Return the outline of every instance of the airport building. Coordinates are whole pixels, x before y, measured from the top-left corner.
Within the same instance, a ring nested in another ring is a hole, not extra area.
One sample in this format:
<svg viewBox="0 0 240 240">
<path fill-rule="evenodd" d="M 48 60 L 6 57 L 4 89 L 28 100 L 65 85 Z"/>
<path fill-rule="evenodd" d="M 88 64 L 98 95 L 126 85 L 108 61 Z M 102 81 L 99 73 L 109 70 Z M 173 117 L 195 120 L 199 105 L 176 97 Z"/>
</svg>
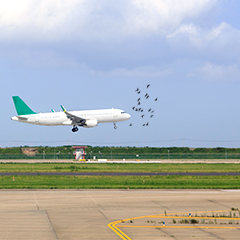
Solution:
<svg viewBox="0 0 240 240">
<path fill-rule="evenodd" d="M 86 150 L 87 146 L 73 146 L 71 147 L 75 149 L 75 150 L 73 154 L 75 155 L 75 160 L 80 160 L 78 161 L 85 160 L 85 154 L 86 156 L 85 148 Z"/>
</svg>

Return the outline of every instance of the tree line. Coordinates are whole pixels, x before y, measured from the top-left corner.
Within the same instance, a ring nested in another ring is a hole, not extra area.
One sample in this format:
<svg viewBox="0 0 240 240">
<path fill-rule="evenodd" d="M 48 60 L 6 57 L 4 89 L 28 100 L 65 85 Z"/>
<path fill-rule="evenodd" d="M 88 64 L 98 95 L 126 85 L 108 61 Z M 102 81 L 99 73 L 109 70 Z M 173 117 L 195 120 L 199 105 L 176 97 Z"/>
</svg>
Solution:
<svg viewBox="0 0 240 240">
<path fill-rule="evenodd" d="M 99 146 L 87 146 L 86 153 L 91 155 L 108 154 L 127 154 L 131 155 L 144 154 L 198 154 L 240 154 L 240 148 L 225 148 L 221 147 L 211 148 L 200 148 L 178 147 L 129 147 Z M 16 147 L 0 148 L 0 154 L 16 154 L 20 155 L 24 153 L 22 153 L 22 149 L 27 148 L 33 148 L 37 149 L 37 154 L 67 154 L 72 155 L 75 149 L 68 145 L 66 146 L 58 146 L 54 147 L 50 146 L 24 146 Z"/>
</svg>

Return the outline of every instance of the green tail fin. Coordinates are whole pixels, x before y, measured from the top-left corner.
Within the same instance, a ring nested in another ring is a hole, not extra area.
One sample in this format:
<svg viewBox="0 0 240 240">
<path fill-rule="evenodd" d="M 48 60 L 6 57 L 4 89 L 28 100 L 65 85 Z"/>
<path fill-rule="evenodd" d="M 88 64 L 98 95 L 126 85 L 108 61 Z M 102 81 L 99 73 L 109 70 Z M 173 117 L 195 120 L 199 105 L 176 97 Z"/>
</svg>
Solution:
<svg viewBox="0 0 240 240">
<path fill-rule="evenodd" d="M 14 104 L 18 115 L 25 115 L 36 114 L 35 112 L 30 109 L 22 99 L 18 96 L 13 96 L 12 99 L 13 97 Z"/>
</svg>

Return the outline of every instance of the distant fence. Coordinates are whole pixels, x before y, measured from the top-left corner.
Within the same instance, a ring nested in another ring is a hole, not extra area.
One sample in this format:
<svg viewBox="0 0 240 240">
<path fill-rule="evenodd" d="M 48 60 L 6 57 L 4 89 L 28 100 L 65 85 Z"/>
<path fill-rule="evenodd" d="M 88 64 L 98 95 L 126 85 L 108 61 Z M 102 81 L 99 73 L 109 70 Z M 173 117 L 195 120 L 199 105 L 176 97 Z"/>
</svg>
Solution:
<svg viewBox="0 0 240 240">
<path fill-rule="evenodd" d="M 203 153 L 205 154 L 177 153 L 155 154 L 101 154 L 97 154 L 91 153 L 93 154 L 88 154 L 86 155 L 86 159 L 240 159 L 240 154 L 228 154 L 224 153 L 212 154 Z M 22 154 L 0 154 L 0 159 L 74 159 L 75 157 L 74 155 L 70 154 L 37 154 L 34 156 L 29 156 Z"/>
<path fill-rule="evenodd" d="M 91 155 L 86 155 L 86 158 L 89 159 L 93 159 L 94 155 L 96 159 L 240 159 L 240 154 L 192 154 L 188 153 L 184 154 L 180 153 L 167 153 L 165 154 L 117 154 L 105 154 Z"/>
<path fill-rule="evenodd" d="M 29 156 L 22 154 L 0 154 L 0 159 L 75 159 L 75 156 L 67 154 L 37 154 L 34 156 Z"/>
</svg>

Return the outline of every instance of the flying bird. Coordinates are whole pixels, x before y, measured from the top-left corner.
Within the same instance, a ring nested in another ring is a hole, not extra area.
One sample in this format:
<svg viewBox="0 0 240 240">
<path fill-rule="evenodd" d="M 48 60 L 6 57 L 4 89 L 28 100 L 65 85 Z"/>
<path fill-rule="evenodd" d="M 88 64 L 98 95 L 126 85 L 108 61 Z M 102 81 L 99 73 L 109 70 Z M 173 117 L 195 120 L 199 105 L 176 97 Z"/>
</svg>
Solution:
<svg viewBox="0 0 240 240">
<path fill-rule="evenodd" d="M 145 126 L 145 124 L 142 125 Z"/>
<path fill-rule="evenodd" d="M 132 126 L 132 124 L 131 122 L 129 126 Z"/>
<path fill-rule="evenodd" d="M 154 100 L 157 101 L 159 99 L 157 98 Z"/>
<path fill-rule="evenodd" d="M 138 102 L 138 105 L 140 105 L 140 102 Z"/>
<path fill-rule="evenodd" d="M 151 111 L 151 107 L 148 111 L 149 113 Z"/>
<path fill-rule="evenodd" d="M 145 115 L 140 116 L 143 118 L 144 116 Z"/>
<path fill-rule="evenodd" d="M 135 105 L 132 109 L 134 110 L 135 109 Z"/>
<path fill-rule="evenodd" d="M 150 118 L 151 118 L 155 115 L 151 115 Z"/>
<path fill-rule="evenodd" d="M 134 91 L 138 92 L 139 90 L 139 88 L 138 88 Z"/>
<path fill-rule="evenodd" d="M 139 94 L 140 94 L 141 91 L 140 90 L 136 93 Z"/>
<path fill-rule="evenodd" d="M 148 126 L 150 124 L 147 122 L 146 126 Z"/>
<path fill-rule="evenodd" d="M 137 101 L 140 101 L 140 99 L 139 97 Z"/>
<path fill-rule="evenodd" d="M 154 110 L 152 110 L 151 113 L 154 113 Z"/>
<path fill-rule="evenodd" d="M 149 83 L 147 86 L 147 89 L 150 85 Z"/>
</svg>

